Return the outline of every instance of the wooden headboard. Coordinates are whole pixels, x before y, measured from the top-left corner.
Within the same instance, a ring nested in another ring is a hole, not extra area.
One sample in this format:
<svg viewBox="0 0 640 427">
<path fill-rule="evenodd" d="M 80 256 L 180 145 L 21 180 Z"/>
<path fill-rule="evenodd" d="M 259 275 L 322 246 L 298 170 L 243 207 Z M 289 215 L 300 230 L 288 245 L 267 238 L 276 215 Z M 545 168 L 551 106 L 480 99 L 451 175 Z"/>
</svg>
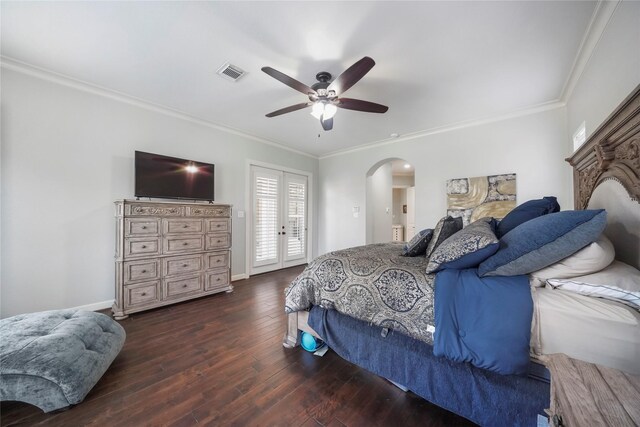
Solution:
<svg viewBox="0 0 640 427">
<path fill-rule="evenodd" d="M 640 269 L 640 84 L 573 155 L 566 159 L 573 167 L 574 209 L 603 208 L 608 211 L 608 224 L 605 233 L 612 241 L 616 250 L 616 258 Z"/>
</svg>

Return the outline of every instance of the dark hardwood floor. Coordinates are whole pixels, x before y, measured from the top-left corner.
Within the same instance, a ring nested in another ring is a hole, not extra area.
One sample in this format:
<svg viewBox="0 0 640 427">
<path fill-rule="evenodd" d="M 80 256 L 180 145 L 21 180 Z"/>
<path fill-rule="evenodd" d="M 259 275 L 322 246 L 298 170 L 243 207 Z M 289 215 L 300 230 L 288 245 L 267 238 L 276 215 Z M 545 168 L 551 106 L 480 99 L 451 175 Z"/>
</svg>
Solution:
<svg viewBox="0 0 640 427">
<path fill-rule="evenodd" d="M 127 333 L 126 345 L 106 373 L 81 404 L 61 412 L 45 414 L 35 407 L 17 402 L 1 402 L 1 422 L 2 426 L 45 424 L 67 426 L 85 425 L 112 426 L 163 425 L 184 425 L 339 426 L 469 426 L 470 422 L 431 404 L 412 393 L 405 393 L 383 379 L 344 360 L 330 350 L 324 357 L 316 357 L 300 348 L 286 350 L 281 344 L 285 326 L 283 289 L 303 268 L 295 267 L 234 282 L 234 291 L 133 315 L 121 322 Z"/>
</svg>

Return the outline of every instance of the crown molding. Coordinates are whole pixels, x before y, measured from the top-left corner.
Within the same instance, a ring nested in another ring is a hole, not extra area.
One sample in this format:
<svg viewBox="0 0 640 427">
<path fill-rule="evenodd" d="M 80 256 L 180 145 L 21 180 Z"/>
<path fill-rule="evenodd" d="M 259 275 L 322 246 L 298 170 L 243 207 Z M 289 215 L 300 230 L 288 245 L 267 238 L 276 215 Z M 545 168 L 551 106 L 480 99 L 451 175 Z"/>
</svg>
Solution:
<svg viewBox="0 0 640 427">
<path fill-rule="evenodd" d="M 322 159 L 415 139 L 427 136 L 501 121 L 563 107 L 567 105 L 565 101 L 559 99 L 525 108 L 512 111 L 501 115 L 484 117 L 431 128 L 403 135 L 397 138 L 389 138 L 362 144 L 357 146 L 334 151 L 320 155 L 316 155 L 289 147 L 283 144 L 256 136 L 239 130 L 214 123 L 188 114 L 181 111 L 87 82 L 0 55 L 0 67 L 93 94 L 111 99 L 141 108 L 239 136 L 301 155 L 315 159 Z"/>
<path fill-rule="evenodd" d="M 562 88 L 560 97 L 556 100 L 519 110 L 499 116 L 470 120 L 407 134 L 399 138 L 390 138 L 360 145 L 348 149 L 338 150 L 319 156 L 320 159 L 351 153 L 426 136 L 509 119 L 563 107 L 565 106 L 591 57 L 615 11 L 622 0 L 599 0 L 593 13 L 572 64 L 571 70 Z"/>
<path fill-rule="evenodd" d="M 132 96 L 118 91 L 97 85 L 46 69 L 29 64 L 0 54 L 0 67 L 5 69 L 14 71 L 37 78 L 110 99 L 169 116 L 245 138 L 318 160 L 318 156 L 263 138 L 247 133 L 237 129 L 217 124 L 212 122 L 163 105 Z"/>
<path fill-rule="evenodd" d="M 516 110 L 501 115 L 469 120 L 432 128 L 403 135 L 397 138 L 389 138 L 369 143 L 362 144 L 355 147 L 342 150 L 337 150 L 324 155 L 319 156 L 320 160 L 332 157 L 397 143 L 436 134 L 444 133 L 456 130 L 507 120 L 514 118 L 530 115 L 559 108 L 565 107 L 566 103 L 559 100 L 555 100 L 534 106 Z"/>
<path fill-rule="evenodd" d="M 574 89 L 581 77 L 605 30 L 621 0 L 610 1 L 604 0 L 600 0 L 597 4 L 586 30 L 573 62 L 571 70 L 563 86 L 561 93 L 560 100 L 566 103 L 571 96 Z"/>
</svg>

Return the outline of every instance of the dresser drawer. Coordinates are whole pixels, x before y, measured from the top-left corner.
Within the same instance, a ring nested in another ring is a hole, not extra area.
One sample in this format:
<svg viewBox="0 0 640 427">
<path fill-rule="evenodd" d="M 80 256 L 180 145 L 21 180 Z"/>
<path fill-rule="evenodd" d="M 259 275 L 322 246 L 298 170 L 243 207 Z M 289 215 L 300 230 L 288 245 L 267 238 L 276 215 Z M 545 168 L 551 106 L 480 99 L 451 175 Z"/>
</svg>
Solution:
<svg viewBox="0 0 640 427">
<path fill-rule="evenodd" d="M 230 206 L 214 206 L 206 205 L 204 206 L 187 206 L 186 216 L 199 217 L 231 217 L 231 210 Z"/>
<path fill-rule="evenodd" d="M 159 278 L 159 260 L 154 260 L 128 261 L 124 263 L 124 280 L 125 284 L 138 281 L 147 280 L 147 281 Z"/>
<path fill-rule="evenodd" d="M 206 232 L 209 233 L 230 232 L 230 219 L 206 219 L 205 222 Z"/>
<path fill-rule="evenodd" d="M 205 291 L 214 290 L 220 288 L 229 287 L 229 273 L 228 269 L 226 270 L 206 272 Z"/>
<path fill-rule="evenodd" d="M 227 233 L 222 233 L 220 234 L 207 234 L 206 241 L 206 248 L 207 250 L 228 248 L 230 245 L 230 235 Z"/>
<path fill-rule="evenodd" d="M 163 254 L 174 254 L 188 252 L 200 251 L 204 250 L 204 235 L 185 235 L 183 236 L 168 236 L 163 238 Z"/>
<path fill-rule="evenodd" d="M 203 224 L 202 220 L 198 219 L 163 219 L 163 230 L 164 234 L 176 234 L 203 233 Z"/>
<path fill-rule="evenodd" d="M 203 289 L 202 276 L 200 273 L 195 275 L 190 275 L 164 279 L 163 294 L 163 299 L 169 299 L 180 298 L 192 294 L 201 292 Z"/>
<path fill-rule="evenodd" d="M 160 280 L 124 286 L 124 307 L 129 308 L 157 303 L 160 299 Z"/>
<path fill-rule="evenodd" d="M 189 255 L 185 256 L 171 257 L 163 259 L 163 276 L 171 276 L 179 274 L 194 273 L 203 270 L 203 259 L 202 255 Z"/>
<path fill-rule="evenodd" d="M 160 229 L 159 224 L 159 220 L 155 219 L 141 218 L 125 218 L 125 236 L 141 236 L 139 237 L 154 235 L 158 235 Z"/>
<path fill-rule="evenodd" d="M 125 203 L 125 216 L 170 216 L 174 217 L 179 216 L 184 216 L 185 210 L 185 206 L 163 205 L 159 204 L 133 203 Z"/>
<path fill-rule="evenodd" d="M 125 238 L 124 249 L 124 257 L 137 257 L 151 255 L 160 255 L 160 238 L 156 237 L 133 237 L 131 238 Z"/>
<path fill-rule="evenodd" d="M 221 268 L 229 268 L 229 251 L 219 252 L 209 253 L 205 254 L 205 261 L 206 269 Z"/>
</svg>

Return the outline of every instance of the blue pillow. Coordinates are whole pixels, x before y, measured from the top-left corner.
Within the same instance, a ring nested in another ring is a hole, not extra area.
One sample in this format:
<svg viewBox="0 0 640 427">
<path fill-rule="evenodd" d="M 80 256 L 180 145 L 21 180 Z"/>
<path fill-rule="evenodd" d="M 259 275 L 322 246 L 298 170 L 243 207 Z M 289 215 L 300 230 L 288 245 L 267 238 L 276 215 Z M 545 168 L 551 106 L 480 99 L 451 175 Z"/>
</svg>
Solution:
<svg viewBox="0 0 640 427">
<path fill-rule="evenodd" d="M 445 269 L 464 269 L 478 266 L 483 261 L 493 254 L 498 250 L 499 246 L 498 240 L 494 232 L 496 219 L 486 217 L 478 220 L 474 222 L 448 238 L 439 246 L 434 251 L 430 258 L 426 270 L 427 273 L 433 273 Z"/>
<path fill-rule="evenodd" d="M 424 229 L 415 235 L 408 243 L 404 245 L 403 250 L 403 256 L 408 256 L 413 257 L 423 255 L 425 254 L 427 247 L 433 235 L 433 229 Z"/>
<path fill-rule="evenodd" d="M 542 216 L 528 221 L 515 228 L 500 239 L 500 247 L 497 253 L 480 264 L 478 270 L 479 276 L 503 276 L 527 274 L 546 267 L 569 256 L 598 239 L 606 225 L 606 210 L 591 210 L 563 211 Z"/>
<path fill-rule="evenodd" d="M 530 200 L 518 206 L 508 213 L 500 222 L 497 227 L 496 234 L 499 239 L 507 233 L 521 224 L 532 219 L 551 213 L 559 212 L 560 208 L 556 198 L 552 196 L 547 196 L 542 199 Z"/>
</svg>

